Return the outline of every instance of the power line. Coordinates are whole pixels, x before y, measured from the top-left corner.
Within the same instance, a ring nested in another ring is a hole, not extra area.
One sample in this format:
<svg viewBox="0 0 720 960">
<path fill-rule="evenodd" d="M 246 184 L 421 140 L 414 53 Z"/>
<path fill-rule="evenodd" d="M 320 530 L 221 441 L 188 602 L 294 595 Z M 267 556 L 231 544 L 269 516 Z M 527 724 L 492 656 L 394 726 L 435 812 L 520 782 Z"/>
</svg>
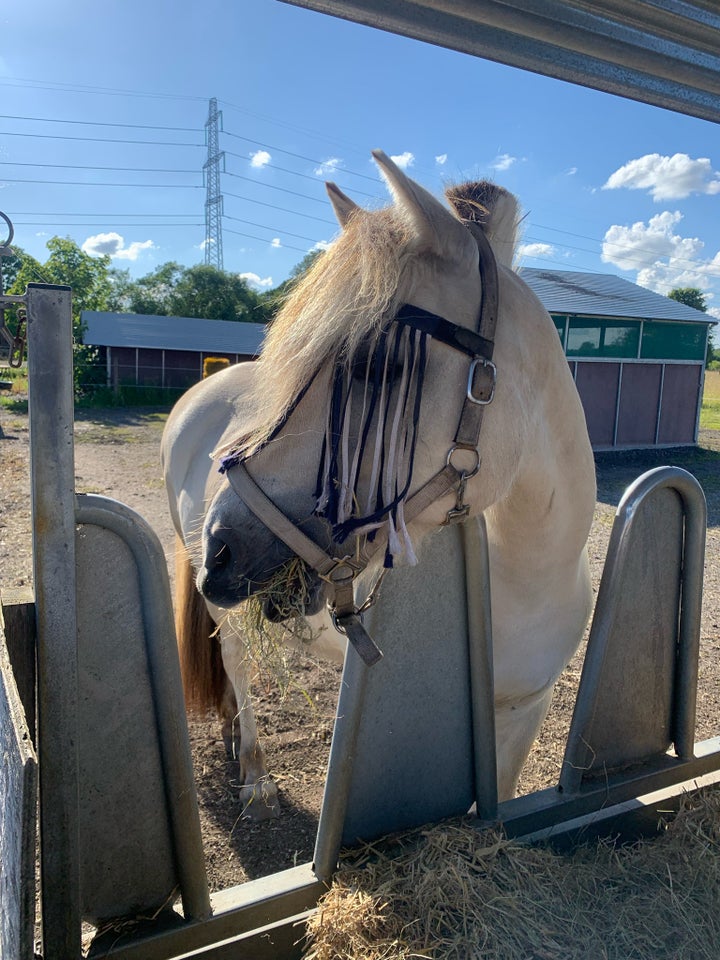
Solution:
<svg viewBox="0 0 720 960">
<path fill-rule="evenodd" d="M 313 220 L 325 224 L 332 226 L 337 227 L 337 222 L 326 218 L 319 217 L 309 214 L 289 210 L 283 207 L 227 191 L 226 190 L 223 195 L 266 207 L 295 216 Z"/>
<path fill-rule="evenodd" d="M 224 130 L 224 135 L 249 142 L 262 147 L 267 150 L 274 150 L 277 152 L 321 166 L 328 161 L 323 161 L 300 154 L 292 152 L 280 147 L 271 145 L 243 136 Z M 374 183 L 378 183 L 378 177 L 374 177 L 369 175 L 342 168 L 342 172 L 348 174 L 372 181 Z"/>
<path fill-rule="evenodd" d="M 152 168 L 129 167 L 123 166 L 102 166 L 71 164 L 39 163 L 8 161 L 0 161 L 0 166 L 12 166 L 66 169 L 89 170 L 162 173 L 193 174 L 197 173 L 196 169 Z"/>
<path fill-rule="evenodd" d="M 73 84 L 61 82 L 42 81 L 26 78 L 0 79 L 0 85 L 15 86 L 27 85 L 32 89 L 44 89 L 68 92 L 114 96 L 145 98 L 150 99 L 167 99 L 179 101 L 195 101 L 206 102 L 207 97 L 173 94 L 166 94 L 125 90 L 112 88 Z"/>
<path fill-rule="evenodd" d="M 195 222 L 182 222 L 175 221 L 171 223 L 157 222 L 130 222 L 126 223 L 113 221 L 112 227 L 137 227 L 150 228 L 152 227 L 173 228 L 178 226 L 201 227 L 205 224 L 199 220 Z M 31 226 L 67 226 L 72 227 L 77 226 L 98 227 L 102 224 L 94 221 L 66 221 L 60 220 L 30 221 L 14 220 L 14 225 Z"/>
<path fill-rule="evenodd" d="M 152 124 L 144 124 L 117 122 L 54 118 L 44 117 L 34 117 L 0 114 L 0 119 L 5 119 L 38 122 L 68 124 L 92 126 L 102 126 L 118 128 L 143 129 L 149 129 L 166 131 L 198 133 L 197 127 L 183 127 L 167 126 Z"/>
<path fill-rule="evenodd" d="M 319 183 L 319 176 L 291 170 L 287 168 L 281 167 L 271 162 L 268 162 L 262 165 L 263 169 L 267 167 L 278 171 L 313 181 L 315 183 Z M 375 200 L 379 199 L 378 195 L 367 193 L 354 188 L 353 194 Z M 224 151 L 226 155 L 247 161 L 247 157 L 232 151 Z M 347 172 L 338 167 L 337 173 L 342 173 Z"/>
<path fill-rule="evenodd" d="M 268 243 L 267 238 L 262 238 L 242 232 L 234 230 L 231 228 L 225 228 L 226 232 L 239 236 L 255 240 L 264 243 Z M 306 254 L 309 250 L 286 244 L 282 244 L 282 248 L 287 249 Z"/>
<path fill-rule="evenodd" d="M 266 188 L 271 189 L 314 202 L 320 202 L 326 204 L 328 200 L 324 197 L 317 197 L 305 194 L 272 184 L 264 183 L 255 179 L 227 171 L 225 171 L 225 175 L 238 179 L 252 183 L 257 186 L 261 186 Z"/>
<path fill-rule="evenodd" d="M 50 185 L 67 185 L 83 187 L 94 187 L 98 186 L 107 187 L 155 188 L 182 189 L 204 189 L 204 186 L 200 184 L 174 184 L 160 183 L 148 184 L 101 182 L 92 182 L 49 180 L 30 179 L 12 178 L 2 177 L 2 181 L 8 183 L 28 183 Z"/>
<path fill-rule="evenodd" d="M 7 131 L 0 131 L 0 135 L 5 136 L 72 141 L 85 142 L 97 142 L 122 144 L 163 146 L 180 147 L 200 147 L 205 148 L 206 143 L 187 143 L 170 141 L 144 140 L 92 137 L 68 136 Z"/>
<path fill-rule="evenodd" d="M 239 218 L 224 213 L 224 218 L 234 222 L 238 222 L 262 229 L 268 230 L 274 233 L 314 243 L 318 242 L 317 238 L 313 238 L 293 233 L 288 231 L 283 228 L 277 228 Z"/>
</svg>

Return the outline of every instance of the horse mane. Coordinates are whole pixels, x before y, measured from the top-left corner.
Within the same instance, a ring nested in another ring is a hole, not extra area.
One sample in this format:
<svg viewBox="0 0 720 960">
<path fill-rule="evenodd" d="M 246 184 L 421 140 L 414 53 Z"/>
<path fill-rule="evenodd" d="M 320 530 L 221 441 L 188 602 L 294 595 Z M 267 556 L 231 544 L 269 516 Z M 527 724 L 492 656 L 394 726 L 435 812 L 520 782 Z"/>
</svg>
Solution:
<svg viewBox="0 0 720 960">
<path fill-rule="evenodd" d="M 297 398 L 329 357 L 351 357 L 360 342 L 395 314 L 402 302 L 404 279 L 415 254 L 412 247 L 412 233 L 394 206 L 372 211 L 356 209 L 334 244 L 318 258 L 308 272 L 298 281 L 268 331 L 257 365 L 257 388 L 247 399 L 246 421 L 259 426 L 215 451 L 212 456 L 249 456 L 264 445 L 295 404 Z M 514 195 L 487 180 L 447 188 L 446 195 L 455 215 L 462 220 L 475 220 L 486 233 L 499 261 L 509 266 L 514 252 L 518 205 Z M 320 317 L 342 316 L 343 324 L 317 322 Z"/>
<path fill-rule="evenodd" d="M 445 197 L 460 220 L 476 222 L 484 231 L 499 263 L 509 268 L 513 266 L 519 220 L 519 206 L 516 197 L 505 189 L 490 181 L 470 181 L 462 184 L 446 187 Z"/>
</svg>

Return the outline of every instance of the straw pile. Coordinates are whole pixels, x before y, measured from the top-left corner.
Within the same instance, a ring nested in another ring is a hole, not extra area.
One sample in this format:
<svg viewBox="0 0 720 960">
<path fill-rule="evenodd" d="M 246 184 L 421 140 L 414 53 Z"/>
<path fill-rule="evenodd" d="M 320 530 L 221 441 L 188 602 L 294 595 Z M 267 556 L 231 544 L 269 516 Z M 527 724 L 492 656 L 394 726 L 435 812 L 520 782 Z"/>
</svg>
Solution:
<svg viewBox="0 0 720 960">
<path fill-rule="evenodd" d="M 471 960 L 718 960 L 720 951 L 720 789 L 686 797 L 682 809 L 657 838 L 625 846 L 606 843 L 561 855 L 547 847 L 523 846 L 492 831 L 481 833 L 465 825 L 445 825 L 404 835 L 363 850 L 341 869 L 310 923 L 305 960 L 405 960 L 416 957 Z"/>
</svg>

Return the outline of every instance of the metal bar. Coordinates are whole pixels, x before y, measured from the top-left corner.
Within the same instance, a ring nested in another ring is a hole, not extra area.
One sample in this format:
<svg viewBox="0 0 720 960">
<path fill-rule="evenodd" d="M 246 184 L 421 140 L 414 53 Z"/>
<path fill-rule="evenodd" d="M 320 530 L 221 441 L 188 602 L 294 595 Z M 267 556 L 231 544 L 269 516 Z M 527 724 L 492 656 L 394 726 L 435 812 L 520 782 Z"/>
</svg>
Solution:
<svg viewBox="0 0 720 960">
<path fill-rule="evenodd" d="M 707 506 L 703 490 L 694 476 L 677 468 L 671 468 L 676 471 L 673 486 L 681 495 L 685 512 L 685 519 L 677 668 L 675 687 L 674 726 L 671 732 L 677 755 L 685 760 L 693 757 L 696 713 L 700 637 L 707 516 Z"/>
<path fill-rule="evenodd" d="M 499 806 L 499 818 L 508 837 L 517 837 L 562 823 L 572 818 L 586 815 L 613 805 L 633 799 L 648 793 L 678 784 L 720 769 L 720 738 L 716 737 L 696 745 L 696 758 L 684 761 L 665 755 L 657 759 L 652 767 L 642 766 L 634 771 L 627 771 L 602 779 L 590 787 L 584 787 L 581 792 L 569 795 L 556 788 L 551 788 L 522 797 L 502 802 Z"/>
<path fill-rule="evenodd" d="M 78 693 L 75 596 L 75 513 L 74 484 L 72 326 L 70 287 L 29 284 L 27 290 L 27 327 L 33 548 L 38 648 L 38 727 L 40 790 L 40 831 L 43 943 L 43 960 L 77 960 L 81 950 L 78 819 L 77 699 Z"/>
<path fill-rule="evenodd" d="M 281 923 L 315 907 L 319 898 L 327 889 L 327 885 L 317 879 L 309 863 L 212 894 L 211 899 L 213 915 L 204 921 L 180 922 L 169 929 L 160 918 L 156 924 L 144 929 L 136 930 L 130 927 L 119 935 L 117 930 L 111 930 L 94 941 L 88 956 L 94 960 L 110 956 L 113 960 L 168 960 L 194 951 L 201 952 L 215 944 Z"/>
<path fill-rule="evenodd" d="M 336 870 L 341 844 L 358 736 L 363 709 L 369 669 L 348 643 L 342 680 L 343 694 L 343 713 L 336 716 L 320 818 L 314 851 L 313 868 L 319 880 L 328 880 Z"/>
<path fill-rule="evenodd" d="M 496 820 L 498 805 L 492 633 L 490 575 L 486 528 L 484 518 L 481 514 L 461 524 L 463 550 L 464 554 L 468 624 L 468 651 L 469 655 L 476 808 L 477 816 L 484 820 Z"/>
</svg>

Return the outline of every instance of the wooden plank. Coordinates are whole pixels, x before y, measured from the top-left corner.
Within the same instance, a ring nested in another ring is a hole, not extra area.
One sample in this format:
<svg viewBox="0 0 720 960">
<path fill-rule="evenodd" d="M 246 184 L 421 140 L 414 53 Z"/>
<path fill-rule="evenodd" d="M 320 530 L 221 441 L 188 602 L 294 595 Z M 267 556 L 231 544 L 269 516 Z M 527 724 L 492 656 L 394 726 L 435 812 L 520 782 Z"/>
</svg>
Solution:
<svg viewBox="0 0 720 960">
<path fill-rule="evenodd" d="M 3 628 L 0 622 L 0 758 L 0 841 L 0 956 L 21 960 L 31 960 L 34 954 L 35 858 L 37 782 L 37 760 L 12 670 Z"/>
<path fill-rule="evenodd" d="M 4 589 L 0 594 L 0 603 L 8 653 L 20 699 L 23 707 L 28 728 L 33 742 L 36 746 L 36 675 L 35 618 L 34 595 L 30 588 Z"/>
</svg>

